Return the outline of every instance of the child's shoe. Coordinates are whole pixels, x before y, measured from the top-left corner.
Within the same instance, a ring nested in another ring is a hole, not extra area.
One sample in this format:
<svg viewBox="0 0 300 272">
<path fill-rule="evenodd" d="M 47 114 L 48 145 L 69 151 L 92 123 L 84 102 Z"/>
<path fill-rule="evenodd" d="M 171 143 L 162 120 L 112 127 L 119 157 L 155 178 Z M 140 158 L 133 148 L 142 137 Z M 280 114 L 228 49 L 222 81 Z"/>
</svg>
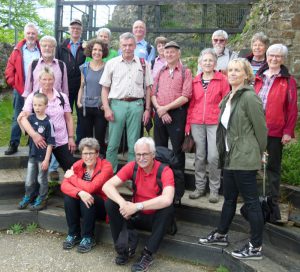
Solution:
<svg viewBox="0 0 300 272">
<path fill-rule="evenodd" d="M 39 195 L 35 200 L 34 204 L 31 205 L 29 209 L 31 210 L 29 211 L 39 211 L 45 209 L 47 205 L 47 201 L 45 197 L 45 199 L 42 199 Z"/>
<path fill-rule="evenodd" d="M 18 209 L 24 209 L 30 204 L 31 200 L 31 198 L 29 196 L 25 195 L 22 200 L 23 201 L 20 201 L 18 205 Z"/>
</svg>

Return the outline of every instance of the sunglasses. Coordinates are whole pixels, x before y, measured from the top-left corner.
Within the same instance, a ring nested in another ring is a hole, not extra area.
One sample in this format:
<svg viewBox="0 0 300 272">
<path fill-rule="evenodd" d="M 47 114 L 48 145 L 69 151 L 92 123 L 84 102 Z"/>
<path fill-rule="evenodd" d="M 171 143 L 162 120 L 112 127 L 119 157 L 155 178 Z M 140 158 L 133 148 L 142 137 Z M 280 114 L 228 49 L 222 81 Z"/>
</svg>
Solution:
<svg viewBox="0 0 300 272">
<path fill-rule="evenodd" d="M 220 42 L 218 43 L 224 43 L 225 41 L 225 39 L 213 39 L 214 42 L 216 43 Z"/>
</svg>

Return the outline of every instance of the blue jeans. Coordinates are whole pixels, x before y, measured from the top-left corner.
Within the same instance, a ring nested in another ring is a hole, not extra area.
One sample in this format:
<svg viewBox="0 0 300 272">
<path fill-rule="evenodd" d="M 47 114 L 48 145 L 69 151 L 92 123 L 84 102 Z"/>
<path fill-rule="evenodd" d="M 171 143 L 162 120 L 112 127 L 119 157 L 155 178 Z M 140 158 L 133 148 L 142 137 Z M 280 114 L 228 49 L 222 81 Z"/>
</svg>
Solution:
<svg viewBox="0 0 300 272">
<path fill-rule="evenodd" d="M 11 129 L 11 133 L 10 144 L 13 144 L 17 146 L 20 144 L 21 132 L 21 130 L 17 121 L 18 116 L 22 110 L 22 109 L 24 105 L 24 99 L 14 88 L 13 93 L 13 105 L 14 113 L 12 121 Z"/>
<path fill-rule="evenodd" d="M 49 167 L 49 172 L 58 171 L 59 164 L 55 157 L 53 153 L 52 152 L 51 161 Z"/>
<path fill-rule="evenodd" d="M 218 228 L 218 232 L 221 234 L 226 234 L 228 231 L 231 223 L 235 214 L 238 195 L 239 191 L 244 200 L 246 209 L 247 209 L 250 226 L 250 236 L 251 234 L 250 240 L 251 244 L 255 247 L 260 247 L 262 244 L 263 228 L 264 224 L 261 206 L 260 205 L 258 196 L 256 176 L 256 170 L 231 170 L 223 169 L 223 179 L 224 189 L 223 187 L 224 201 L 221 216 Z"/>
<path fill-rule="evenodd" d="M 77 117 L 76 134 L 76 144 L 77 146 L 82 138 L 83 138 L 82 135 L 80 123 L 80 116 L 78 107 L 77 105 L 78 91 L 78 89 L 76 93 L 72 92 L 69 90 L 70 91 L 69 96 L 69 101 L 72 112 L 73 112 L 74 103 L 75 105 L 76 113 Z"/>
<path fill-rule="evenodd" d="M 47 170 L 45 171 L 41 169 L 41 165 L 42 163 L 41 161 L 37 161 L 33 158 L 29 158 L 28 162 L 26 179 L 25 182 L 25 195 L 30 197 L 33 195 L 36 190 L 36 181 L 38 181 L 39 185 L 39 196 L 43 199 L 45 199 L 47 195 L 48 191 L 48 172 Z"/>
</svg>

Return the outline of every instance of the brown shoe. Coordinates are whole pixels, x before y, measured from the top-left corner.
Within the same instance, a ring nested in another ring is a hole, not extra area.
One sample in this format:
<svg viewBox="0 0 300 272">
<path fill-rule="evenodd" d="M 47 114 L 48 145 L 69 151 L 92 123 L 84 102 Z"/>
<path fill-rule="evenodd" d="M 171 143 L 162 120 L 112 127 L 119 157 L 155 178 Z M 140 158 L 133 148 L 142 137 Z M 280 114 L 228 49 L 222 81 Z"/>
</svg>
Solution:
<svg viewBox="0 0 300 272">
<path fill-rule="evenodd" d="M 59 179 L 59 172 L 57 171 L 53 171 L 49 173 L 50 179 L 50 180 L 54 181 L 58 181 Z"/>
<path fill-rule="evenodd" d="M 194 191 L 189 194 L 189 198 L 192 199 L 197 199 L 205 195 L 205 191 L 203 190 L 195 189 Z"/>
</svg>

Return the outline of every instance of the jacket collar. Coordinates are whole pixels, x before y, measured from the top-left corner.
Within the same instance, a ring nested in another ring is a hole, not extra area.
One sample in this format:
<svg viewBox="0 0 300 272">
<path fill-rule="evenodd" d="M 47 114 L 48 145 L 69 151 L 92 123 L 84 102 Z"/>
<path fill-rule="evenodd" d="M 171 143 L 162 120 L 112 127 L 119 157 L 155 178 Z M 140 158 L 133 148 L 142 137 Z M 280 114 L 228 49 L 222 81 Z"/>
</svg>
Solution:
<svg viewBox="0 0 300 272">
<path fill-rule="evenodd" d="M 220 72 L 215 71 L 214 76 L 212 79 L 213 80 L 222 80 L 223 78 L 223 74 Z M 202 80 L 203 72 L 202 72 L 196 76 L 193 81 L 194 82 L 201 82 Z"/>
<path fill-rule="evenodd" d="M 280 73 L 281 77 L 289 77 L 291 76 L 286 66 L 282 65 L 280 67 Z M 267 70 L 269 69 L 268 63 L 265 63 L 259 70 L 257 73 L 257 76 L 262 77 L 263 73 Z"/>
</svg>

